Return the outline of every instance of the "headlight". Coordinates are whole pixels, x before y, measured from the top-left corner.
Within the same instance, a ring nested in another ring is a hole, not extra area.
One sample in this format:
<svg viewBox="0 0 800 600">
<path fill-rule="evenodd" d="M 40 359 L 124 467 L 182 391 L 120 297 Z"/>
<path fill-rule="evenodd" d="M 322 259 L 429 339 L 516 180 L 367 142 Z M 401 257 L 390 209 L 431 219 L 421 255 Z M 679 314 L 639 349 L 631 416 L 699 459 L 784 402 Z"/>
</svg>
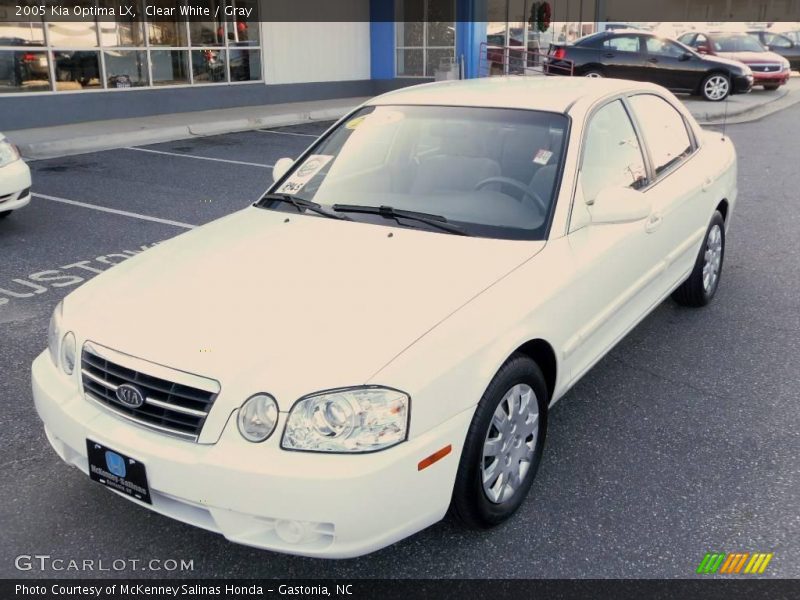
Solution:
<svg viewBox="0 0 800 600">
<path fill-rule="evenodd" d="M 76 356 L 76 340 L 75 336 L 72 332 L 68 332 L 64 337 L 61 344 L 61 369 L 68 375 L 72 375 L 75 366 Z"/>
<path fill-rule="evenodd" d="M 376 386 L 333 390 L 302 398 L 294 405 L 288 418 L 281 445 L 284 449 L 323 452 L 360 453 L 385 449 L 404 441 L 407 436 L 410 402 L 409 396 L 401 391 Z"/>
<path fill-rule="evenodd" d="M 48 329 L 48 346 L 51 359 L 54 365 L 57 367 L 59 366 L 59 351 L 61 336 L 62 302 L 59 302 L 56 306 L 51 316 Z"/>
<path fill-rule="evenodd" d="M 274 431 L 278 418 L 278 409 L 276 401 L 269 394 L 258 394 L 248 399 L 242 406 L 239 412 L 237 421 L 239 430 L 242 436 L 250 442 L 261 442 L 267 439 Z"/>
<path fill-rule="evenodd" d="M 16 147 L 5 139 L 1 139 L 0 142 L 0 167 L 4 166 L 19 159 L 20 157 Z"/>
</svg>

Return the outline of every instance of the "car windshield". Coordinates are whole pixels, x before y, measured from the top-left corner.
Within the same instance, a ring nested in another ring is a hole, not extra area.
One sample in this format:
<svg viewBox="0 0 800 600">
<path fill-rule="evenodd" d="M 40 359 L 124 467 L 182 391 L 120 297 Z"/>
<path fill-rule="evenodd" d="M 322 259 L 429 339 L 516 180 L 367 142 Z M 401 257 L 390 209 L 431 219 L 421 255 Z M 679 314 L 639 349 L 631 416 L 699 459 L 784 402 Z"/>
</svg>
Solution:
<svg viewBox="0 0 800 600">
<path fill-rule="evenodd" d="M 553 208 L 569 120 L 562 114 L 527 110 L 439 106 L 368 106 L 354 113 L 314 146 L 270 191 L 314 202 L 326 208 L 343 211 L 354 220 L 439 231 L 444 231 L 422 221 L 403 218 L 384 210 L 379 213 L 352 210 L 353 205 L 364 207 L 386 207 L 440 217 L 469 235 L 509 239 L 544 239 Z M 278 210 L 294 210 L 289 202 L 275 202 L 267 207 Z"/>
<path fill-rule="evenodd" d="M 747 34 L 716 34 L 713 38 L 713 43 L 715 51 L 724 52 L 765 52 L 765 48 L 754 38 Z"/>
</svg>

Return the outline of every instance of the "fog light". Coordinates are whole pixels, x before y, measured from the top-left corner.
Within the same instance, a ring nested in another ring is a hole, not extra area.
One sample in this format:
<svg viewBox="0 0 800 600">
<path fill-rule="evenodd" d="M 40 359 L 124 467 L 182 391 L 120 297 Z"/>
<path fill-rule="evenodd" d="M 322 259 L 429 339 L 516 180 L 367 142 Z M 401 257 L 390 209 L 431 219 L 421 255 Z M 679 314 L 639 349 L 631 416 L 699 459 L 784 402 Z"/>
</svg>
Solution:
<svg viewBox="0 0 800 600">
<path fill-rule="evenodd" d="M 286 543 L 295 544 L 317 537 L 313 529 L 314 524 L 306 521 L 281 520 L 276 523 L 275 529 L 278 536 Z"/>
<path fill-rule="evenodd" d="M 61 346 L 61 365 L 64 372 L 68 375 L 72 375 L 75 366 L 76 356 L 76 340 L 74 335 L 72 332 L 68 332 L 64 337 Z"/>
<path fill-rule="evenodd" d="M 248 399 L 240 408 L 237 421 L 240 434 L 247 440 L 253 442 L 261 442 L 267 439 L 274 432 L 278 418 L 278 408 L 275 399 L 267 394 L 258 394 Z"/>
</svg>

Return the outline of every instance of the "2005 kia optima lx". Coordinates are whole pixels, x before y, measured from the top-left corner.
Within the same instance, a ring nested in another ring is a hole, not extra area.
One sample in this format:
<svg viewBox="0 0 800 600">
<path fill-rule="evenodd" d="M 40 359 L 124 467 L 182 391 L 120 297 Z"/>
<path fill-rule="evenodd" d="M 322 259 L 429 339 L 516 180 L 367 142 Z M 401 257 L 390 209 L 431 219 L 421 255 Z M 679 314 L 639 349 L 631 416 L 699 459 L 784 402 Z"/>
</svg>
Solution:
<svg viewBox="0 0 800 600">
<path fill-rule="evenodd" d="M 737 193 L 735 151 L 729 139 L 703 131 L 670 92 L 649 84 L 609 80 L 522 78 L 426 84 L 376 97 L 345 117 L 296 160 L 277 163 L 274 186 L 254 205 L 164 243 L 110 270 L 70 294 L 53 312 L 48 349 L 33 362 L 33 394 L 51 444 L 62 458 L 113 490 L 162 514 L 220 533 L 236 542 L 284 552 L 323 557 L 352 557 L 386 546 L 442 519 L 449 509 L 469 527 L 491 527 L 509 518 L 525 499 L 543 452 L 548 409 L 630 329 L 671 293 L 679 303 L 698 307 L 711 301 L 718 287 L 728 225 Z"/>
</svg>

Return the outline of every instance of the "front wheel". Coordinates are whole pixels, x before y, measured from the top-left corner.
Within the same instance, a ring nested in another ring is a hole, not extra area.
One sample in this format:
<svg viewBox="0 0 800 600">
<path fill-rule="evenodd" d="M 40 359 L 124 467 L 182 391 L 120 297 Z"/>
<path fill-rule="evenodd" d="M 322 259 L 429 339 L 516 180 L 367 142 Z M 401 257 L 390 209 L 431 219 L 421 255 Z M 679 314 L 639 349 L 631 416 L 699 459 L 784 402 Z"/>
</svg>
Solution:
<svg viewBox="0 0 800 600">
<path fill-rule="evenodd" d="M 5 212 L 0 212 L 0 220 L 1 220 L 10 216 L 12 211 L 3 211 Z"/>
<path fill-rule="evenodd" d="M 724 100 L 730 94 L 730 79 L 725 75 L 721 73 L 712 73 L 705 78 L 701 85 L 701 93 L 706 100 L 715 102 Z"/>
<path fill-rule="evenodd" d="M 712 218 L 706 233 L 703 244 L 699 252 L 692 272 L 685 282 L 673 292 L 672 298 L 679 304 L 691 307 L 702 307 L 711 302 L 718 288 L 723 264 L 725 248 L 725 224 L 721 213 L 717 210 Z"/>
<path fill-rule="evenodd" d="M 763 86 L 766 91 L 775 91 L 779 89 L 780 85 L 765 85 Z"/>
<path fill-rule="evenodd" d="M 541 460 L 546 432 L 548 397 L 547 387 L 541 370 L 533 360 L 521 354 L 515 354 L 502 366 L 489 385 L 479 403 L 468 431 L 458 470 L 451 503 L 451 513 L 465 525 L 472 528 L 487 528 L 495 526 L 509 519 L 519 507 L 527 495 Z"/>
</svg>

